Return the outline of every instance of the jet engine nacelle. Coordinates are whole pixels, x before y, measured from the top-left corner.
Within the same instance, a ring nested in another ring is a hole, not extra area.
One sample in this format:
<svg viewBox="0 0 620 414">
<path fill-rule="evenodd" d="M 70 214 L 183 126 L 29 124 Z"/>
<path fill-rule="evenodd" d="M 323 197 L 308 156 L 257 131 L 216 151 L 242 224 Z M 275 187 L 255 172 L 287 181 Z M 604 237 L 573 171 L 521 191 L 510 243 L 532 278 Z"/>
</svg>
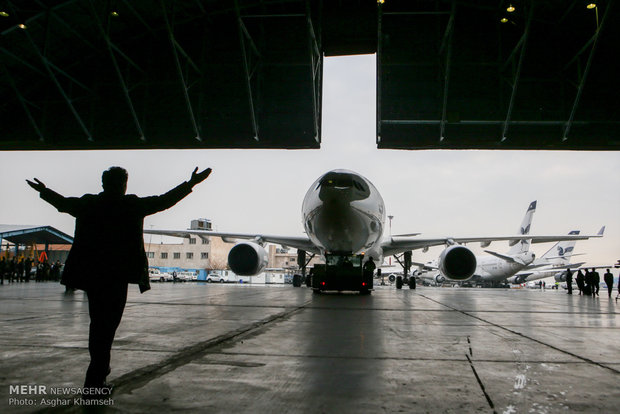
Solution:
<svg viewBox="0 0 620 414">
<path fill-rule="evenodd" d="M 464 246 L 459 245 L 455 245 L 447 248 L 440 254 L 438 264 L 441 274 L 450 279 L 455 280 L 467 280 L 474 274 L 477 264 L 475 256 L 471 250 Z"/>
<path fill-rule="evenodd" d="M 527 275 L 516 275 L 515 277 L 514 275 L 514 280 L 511 282 L 514 284 L 521 284 L 526 283 Z"/>
<path fill-rule="evenodd" d="M 567 271 L 563 271 L 561 272 L 560 272 L 554 276 L 555 281 L 560 282 L 566 282 Z"/>
<path fill-rule="evenodd" d="M 228 263 L 231 269 L 235 274 L 243 276 L 251 276 L 260 273 L 267 266 L 268 260 L 268 255 L 264 248 L 258 244 L 253 242 L 242 242 L 235 245 L 230 251 L 228 257 Z"/>
<path fill-rule="evenodd" d="M 445 281 L 446 279 L 442 274 L 438 274 L 434 276 L 434 279 L 435 283 L 439 284 L 443 284 Z"/>
</svg>

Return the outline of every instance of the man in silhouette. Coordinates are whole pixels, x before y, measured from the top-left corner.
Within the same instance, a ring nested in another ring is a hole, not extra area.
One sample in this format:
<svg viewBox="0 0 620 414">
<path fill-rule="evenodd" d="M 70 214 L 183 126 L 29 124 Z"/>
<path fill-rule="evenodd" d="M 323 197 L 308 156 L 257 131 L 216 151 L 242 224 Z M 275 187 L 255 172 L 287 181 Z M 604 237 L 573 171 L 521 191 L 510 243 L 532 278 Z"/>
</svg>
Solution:
<svg viewBox="0 0 620 414">
<path fill-rule="evenodd" d="M 606 273 L 604 275 L 604 280 L 607 286 L 608 290 L 608 295 L 610 299 L 612 294 L 613 288 L 613 275 L 610 271 L 610 269 L 606 269 Z"/>
<path fill-rule="evenodd" d="M 593 296 L 594 290 L 594 284 L 592 272 L 591 272 L 587 269 L 585 269 L 585 291 L 584 289 L 585 294 L 589 296 Z"/>
<path fill-rule="evenodd" d="M 567 294 L 571 294 L 572 296 L 572 284 L 573 278 L 572 273 L 570 269 L 567 269 L 566 275 L 567 291 L 568 291 Z"/>
<path fill-rule="evenodd" d="M 600 282 L 600 276 L 598 272 L 597 272 L 595 268 L 592 268 L 592 270 L 591 275 L 592 273 L 593 288 L 592 293 L 593 291 L 593 296 L 599 296 Z"/>
<path fill-rule="evenodd" d="M 4 275 L 6 271 L 7 267 L 7 263 L 5 257 L 1 257 L 3 258 L 0 258 L 0 284 L 4 284 Z"/>
<path fill-rule="evenodd" d="M 585 278 L 581 269 L 579 269 L 577 273 L 576 280 L 577 286 L 579 291 L 579 295 L 580 295 L 584 294 Z"/>
<path fill-rule="evenodd" d="M 90 364 L 86 373 L 85 388 L 95 388 L 110 387 L 105 380 L 110 371 L 110 353 L 116 330 L 120 323 L 126 302 L 128 283 L 138 284 L 141 292 L 149 290 L 148 264 L 143 237 L 143 220 L 145 216 L 170 208 L 192 191 L 192 187 L 206 179 L 211 172 L 210 168 L 198 173 L 198 167 L 193 171 L 190 179 L 162 195 L 147 197 L 126 194 L 128 174 L 122 167 L 112 167 L 102 173 L 103 192 L 96 194 L 87 194 L 80 197 L 65 197 L 48 188 L 39 179 L 26 180 L 31 187 L 40 193 L 40 197 L 61 211 L 76 217 L 74 242 L 66 260 L 61 282 L 67 287 L 85 290 L 88 296 L 90 320 L 89 341 Z M 113 271 L 93 264 L 102 258 L 118 264 Z"/>
</svg>

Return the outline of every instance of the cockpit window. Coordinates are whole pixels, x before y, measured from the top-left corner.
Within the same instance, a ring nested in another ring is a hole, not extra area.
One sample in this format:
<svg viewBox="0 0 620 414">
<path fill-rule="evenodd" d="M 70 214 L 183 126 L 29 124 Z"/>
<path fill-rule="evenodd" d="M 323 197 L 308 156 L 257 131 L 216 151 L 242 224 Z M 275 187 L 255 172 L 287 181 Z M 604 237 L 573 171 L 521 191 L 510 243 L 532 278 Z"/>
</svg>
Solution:
<svg viewBox="0 0 620 414">
<path fill-rule="evenodd" d="M 329 173 L 320 180 L 315 190 L 320 192 L 320 196 L 328 194 L 335 190 L 348 192 L 347 201 L 360 200 L 367 198 L 370 193 L 370 188 L 364 179 L 355 174 L 345 173 Z"/>
<path fill-rule="evenodd" d="M 345 188 L 353 186 L 353 182 L 349 176 L 338 176 L 336 177 L 329 177 L 322 180 L 319 185 L 325 187 L 336 187 Z"/>
<path fill-rule="evenodd" d="M 318 183 L 316 189 L 319 189 L 321 187 L 331 188 L 335 187 L 344 188 L 354 187 L 360 191 L 365 191 L 365 187 L 360 181 L 353 178 L 353 176 L 346 174 L 340 174 L 342 175 L 326 177 Z"/>
</svg>

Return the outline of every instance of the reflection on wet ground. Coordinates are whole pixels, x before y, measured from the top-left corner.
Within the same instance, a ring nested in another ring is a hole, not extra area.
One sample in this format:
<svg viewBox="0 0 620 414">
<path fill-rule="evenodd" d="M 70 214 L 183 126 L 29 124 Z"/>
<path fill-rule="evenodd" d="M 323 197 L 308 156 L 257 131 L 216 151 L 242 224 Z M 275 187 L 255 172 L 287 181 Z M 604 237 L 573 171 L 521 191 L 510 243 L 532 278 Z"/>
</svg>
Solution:
<svg viewBox="0 0 620 414">
<path fill-rule="evenodd" d="M 437 288 L 420 287 L 415 291 L 381 287 L 368 296 L 353 294 L 313 294 L 310 289 L 287 286 L 171 284 L 162 282 L 143 295 L 131 287 L 127 308 L 113 348 L 112 372 L 108 379 L 116 385 L 111 406 L 101 408 L 102 412 L 158 412 L 176 410 L 208 412 L 356 412 L 471 412 L 542 413 L 584 411 L 614 412 L 620 400 L 619 305 L 613 299 L 570 296 L 561 291 Z M 66 296 L 63 287 L 49 282 L 0 286 L 0 379 L 1 412 L 76 411 L 83 410 L 67 395 L 46 396 L 71 402 L 68 407 L 51 407 L 37 395 L 16 395 L 11 385 L 34 384 L 49 387 L 80 387 L 88 361 L 87 342 L 88 311 L 85 297 L 80 291 Z M 26 405 L 23 398 L 34 398 L 34 405 Z"/>
</svg>

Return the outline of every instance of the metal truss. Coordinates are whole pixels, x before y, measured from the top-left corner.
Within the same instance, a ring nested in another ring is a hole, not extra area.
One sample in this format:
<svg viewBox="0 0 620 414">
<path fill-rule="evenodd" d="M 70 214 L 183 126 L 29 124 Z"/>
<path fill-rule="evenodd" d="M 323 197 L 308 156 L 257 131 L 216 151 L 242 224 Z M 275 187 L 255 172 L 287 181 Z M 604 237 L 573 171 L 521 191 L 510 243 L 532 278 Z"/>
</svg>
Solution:
<svg viewBox="0 0 620 414">
<path fill-rule="evenodd" d="M 89 3 L 93 18 L 95 21 L 100 33 L 104 40 L 108 52 L 116 73 L 130 111 L 131 116 L 140 138 L 144 142 L 146 139 L 134 106 L 127 83 L 122 73 L 117 59 L 114 50 L 121 56 L 131 65 L 142 73 L 145 73 L 139 66 L 123 53 L 122 53 L 118 47 L 114 45 L 110 38 L 109 31 L 109 23 L 105 30 L 103 24 L 96 11 L 93 0 L 89 0 Z"/>
<path fill-rule="evenodd" d="M 382 101 L 381 97 L 382 83 L 382 66 L 381 62 L 382 58 L 382 36 L 383 12 L 381 3 L 377 1 L 377 44 L 376 67 L 376 145 L 379 145 L 381 141 L 381 129 L 383 122 L 381 109 Z"/>
<path fill-rule="evenodd" d="M 381 129 L 382 125 L 412 125 L 431 124 L 440 126 L 440 142 L 444 140 L 445 136 L 445 126 L 447 122 L 447 103 L 449 87 L 449 82 L 451 66 L 452 44 L 456 6 L 456 1 L 452 0 L 450 11 L 393 12 L 383 12 L 382 5 L 379 1 L 377 4 L 377 15 L 378 19 L 377 30 L 377 54 L 376 67 L 377 77 L 376 84 L 377 88 L 376 93 L 376 117 L 377 119 L 376 144 L 379 145 L 381 141 Z M 446 49 L 446 57 L 444 63 L 444 84 L 442 98 L 442 115 L 441 120 L 386 120 L 382 119 L 381 107 L 382 103 L 381 91 L 382 89 L 382 61 L 381 63 L 383 48 L 382 42 L 383 32 L 383 16 L 429 16 L 449 15 L 450 15 L 438 53 L 440 56 Z"/>
<path fill-rule="evenodd" d="M 444 70 L 444 86 L 442 104 L 442 116 L 440 126 L 440 142 L 444 140 L 445 136 L 445 128 L 447 117 L 447 107 L 449 84 L 451 65 L 452 46 L 453 44 L 454 23 L 456 11 L 456 1 L 453 0 L 452 3 L 450 16 L 439 51 L 440 56 L 445 48 L 447 47 Z"/>
<path fill-rule="evenodd" d="M 607 5 L 601 21 L 594 34 L 589 40 L 571 60 L 565 65 L 564 69 L 567 69 L 573 62 L 578 61 L 579 58 L 587 49 L 591 45 L 590 51 L 583 74 L 581 74 L 577 88 L 577 92 L 575 97 L 569 117 L 565 125 L 562 141 L 564 142 L 568 140 L 568 136 L 571 128 L 574 123 L 574 117 L 580 102 L 581 97 L 591 66 L 596 49 L 599 36 L 607 20 L 607 17 L 612 6 L 613 2 L 609 2 Z"/>
<path fill-rule="evenodd" d="M 40 141 L 43 142 L 45 141 L 44 137 L 31 111 L 29 106 L 33 104 L 26 100 L 19 90 L 14 80 L 5 65 L 2 65 L 3 70 L 6 78 L 11 86 L 15 92 L 28 118 L 31 125 L 35 131 L 38 136 Z"/>
<path fill-rule="evenodd" d="M 312 79 L 312 100 L 313 116 L 314 138 L 316 142 L 320 144 L 321 140 L 321 109 L 321 95 L 322 67 L 323 59 L 320 50 L 319 42 L 316 35 L 312 21 L 309 0 L 306 0 L 306 18 L 308 29 L 308 40 L 311 65 Z"/>
<path fill-rule="evenodd" d="M 251 37 L 243 21 L 238 2 L 239 1 L 235 0 L 235 7 L 237 18 L 240 46 L 245 76 L 245 80 L 247 91 L 251 122 L 254 136 L 252 137 L 257 141 L 259 141 L 259 127 L 257 119 L 257 109 L 255 106 L 255 98 L 253 92 L 252 83 L 253 75 L 255 74 L 259 64 L 258 60 L 252 68 L 251 59 L 252 55 L 248 52 L 247 48 L 250 48 L 253 53 L 260 59 L 261 55 Z"/>
<path fill-rule="evenodd" d="M 92 90 L 52 63 L 46 56 L 46 46 L 41 50 L 32 37 L 28 30 L 25 30 L 24 33 L 33 50 L 41 61 L 49 77 L 52 81 L 65 101 L 72 114 L 89 141 L 94 141 L 93 136 L 75 107 L 71 98 L 58 79 L 57 74 L 62 75 L 74 84 L 79 86 L 92 94 Z M 48 32 L 49 34 L 50 17 L 52 10 L 50 7 L 45 13 L 40 13 L 28 20 L 33 22 L 35 18 L 45 14 L 46 17 L 44 29 L 46 34 L 45 39 L 49 39 Z M 9 6 L 14 14 L 18 15 L 15 7 L 9 1 Z M 41 133 L 40 137 L 43 137 Z"/>
<path fill-rule="evenodd" d="M 524 32 L 516 46 L 511 53 L 505 64 L 505 66 L 516 56 L 517 50 L 520 50 L 519 54 L 519 58 L 515 74 L 513 79 L 511 96 L 509 102 L 505 120 L 503 124 L 503 129 L 500 142 L 503 142 L 507 139 L 507 135 L 510 124 L 512 113 L 521 75 L 521 72 L 525 55 L 526 47 L 532 21 L 534 8 L 533 2 L 530 7 L 525 27 Z"/>
<path fill-rule="evenodd" d="M 160 2 L 167 31 L 171 46 L 177 72 L 183 88 L 183 93 L 186 103 L 187 109 L 194 131 L 196 140 L 202 141 L 198 124 L 197 123 L 192 104 L 188 91 L 190 86 L 184 76 L 179 57 L 179 52 L 186 60 L 198 73 L 200 75 L 201 73 L 197 65 L 195 64 L 177 41 L 174 35 L 173 27 L 170 21 L 164 0 L 160 0 Z"/>
</svg>

